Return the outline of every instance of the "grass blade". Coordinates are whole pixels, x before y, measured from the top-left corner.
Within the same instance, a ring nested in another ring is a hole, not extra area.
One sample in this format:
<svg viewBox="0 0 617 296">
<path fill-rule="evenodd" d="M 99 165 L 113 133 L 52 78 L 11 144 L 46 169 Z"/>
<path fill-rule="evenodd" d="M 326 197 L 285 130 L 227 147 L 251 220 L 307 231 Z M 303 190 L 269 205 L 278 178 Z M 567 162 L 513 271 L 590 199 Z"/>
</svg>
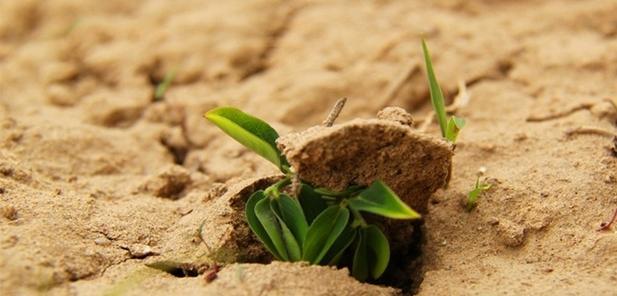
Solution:
<svg viewBox="0 0 617 296">
<path fill-rule="evenodd" d="M 442 91 L 435 76 L 429 51 L 427 46 L 425 40 L 422 40 L 422 45 L 424 56 L 429 86 L 431 101 L 438 120 L 443 137 L 446 137 L 447 118 L 445 108 L 445 103 Z"/>
</svg>

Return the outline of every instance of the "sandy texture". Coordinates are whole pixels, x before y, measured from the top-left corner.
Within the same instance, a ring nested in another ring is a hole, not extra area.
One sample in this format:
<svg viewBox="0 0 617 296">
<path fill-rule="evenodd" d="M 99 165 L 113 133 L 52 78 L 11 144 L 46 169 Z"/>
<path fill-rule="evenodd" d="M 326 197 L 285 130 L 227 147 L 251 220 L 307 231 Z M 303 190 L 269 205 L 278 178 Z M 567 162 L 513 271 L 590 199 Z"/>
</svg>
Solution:
<svg viewBox="0 0 617 296">
<path fill-rule="evenodd" d="M 609 135 L 568 133 L 580 127 L 595 127 L 615 134 L 617 113 L 608 100 L 617 101 L 617 4 L 614 0 L 434 1 L 278 1 L 256 0 L 222 1 L 144 1 L 0 0 L 0 231 L 0 290 L 7 294 L 97 295 L 108 291 L 146 293 L 167 291 L 190 294 L 233 284 L 233 269 L 224 268 L 219 279 L 207 285 L 201 276 L 180 278 L 145 267 L 144 263 L 172 257 L 173 251 L 202 252 L 198 230 L 208 208 L 239 180 L 271 175 L 276 169 L 237 144 L 202 119 L 203 112 L 220 105 L 233 105 L 268 120 L 283 134 L 320 123 L 335 100 L 344 96 L 350 99 L 338 122 L 373 116 L 386 105 L 400 106 L 411 113 L 418 124 L 430 110 L 418 39 L 424 35 L 432 51 L 436 73 L 448 98 L 456 93 L 458 79 L 466 81 L 471 101 L 456 112 L 468 122 L 458 140 L 449 187 L 432 195 L 423 226 L 422 265 L 412 275 L 419 295 L 612 295 L 617 285 L 617 234 L 614 228 L 598 233 L 597 228 L 617 208 L 617 162 Z M 255 267 L 255 273 L 275 275 L 295 270 L 284 284 L 305 288 L 304 279 L 324 273 L 323 268 L 280 265 Z M 481 197 L 477 208 L 469 213 L 460 205 L 483 165 L 493 188 Z M 376 291 L 374 286 L 361 286 L 339 271 L 333 291 Z M 161 102 L 153 102 L 154 88 L 172 68 L 177 70 L 176 79 Z M 256 276 L 253 295 L 266 294 L 281 282 L 260 282 Z M 432 124 L 427 134 L 438 135 L 437 126 Z"/>
</svg>

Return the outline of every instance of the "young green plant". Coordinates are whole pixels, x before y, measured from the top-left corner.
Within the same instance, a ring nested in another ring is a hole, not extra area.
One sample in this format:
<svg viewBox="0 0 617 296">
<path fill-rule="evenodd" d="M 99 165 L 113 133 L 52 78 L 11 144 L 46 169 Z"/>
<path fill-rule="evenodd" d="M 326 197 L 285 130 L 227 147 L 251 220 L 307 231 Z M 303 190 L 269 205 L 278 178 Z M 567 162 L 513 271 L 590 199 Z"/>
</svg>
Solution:
<svg viewBox="0 0 617 296">
<path fill-rule="evenodd" d="M 477 203 L 477 201 L 482 193 L 487 190 L 490 189 L 491 185 L 480 181 L 481 175 L 478 175 L 473 189 L 468 193 L 467 201 L 466 206 L 467 211 L 471 211 L 472 210 L 476 207 Z"/>
<path fill-rule="evenodd" d="M 461 129 L 464 127 L 465 123 L 464 119 L 452 115 L 449 119 L 447 117 L 444 97 L 441 89 L 439 85 L 433 69 L 431 58 L 426 42 L 422 39 L 422 45 L 429 87 L 431 101 L 441 130 L 442 136 L 451 143 L 455 143 Z"/>
<path fill-rule="evenodd" d="M 390 259 L 389 241 L 381 229 L 365 220 L 363 213 L 369 213 L 393 219 L 417 219 L 421 216 L 403 202 L 386 184 L 378 180 L 367 186 L 352 186 L 340 192 L 335 192 L 326 188 L 315 188 L 310 184 L 300 180 L 300 189 L 296 195 L 287 190 L 296 174 L 276 145 L 278 134 L 272 127 L 262 120 L 231 107 L 220 107 L 206 113 L 205 117 L 237 141 L 277 166 L 283 174 L 279 181 L 265 189 L 254 192 L 246 202 L 245 213 L 249 227 L 264 246 L 277 260 L 288 261 L 304 261 L 312 264 L 349 266 L 353 276 L 362 281 L 379 278 L 385 271 Z"/>
</svg>

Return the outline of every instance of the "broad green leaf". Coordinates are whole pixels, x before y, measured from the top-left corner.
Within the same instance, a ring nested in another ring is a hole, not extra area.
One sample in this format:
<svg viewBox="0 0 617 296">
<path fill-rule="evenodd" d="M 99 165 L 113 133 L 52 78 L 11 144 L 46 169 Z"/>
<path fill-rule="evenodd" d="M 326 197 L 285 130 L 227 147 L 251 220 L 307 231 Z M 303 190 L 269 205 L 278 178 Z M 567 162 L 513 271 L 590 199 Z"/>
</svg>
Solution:
<svg viewBox="0 0 617 296">
<path fill-rule="evenodd" d="M 273 210 L 276 216 L 278 221 L 281 228 L 282 236 L 289 257 L 289 261 L 293 262 L 301 260 L 302 256 L 302 252 L 300 246 L 297 241 L 294 235 L 278 214 Z M 270 206 L 273 206 L 272 202 Z"/>
<path fill-rule="evenodd" d="M 349 219 L 349 210 L 338 205 L 334 205 L 329 207 L 319 215 L 315 219 L 309 228 L 303 248 L 303 259 L 313 264 L 320 262 L 344 229 Z"/>
<path fill-rule="evenodd" d="M 358 196 L 348 200 L 350 207 L 359 211 L 364 211 L 395 219 L 415 219 L 420 218 L 419 214 L 413 210 L 406 204 L 384 183 L 380 181 L 375 181 L 373 184 L 363 191 Z"/>
<path fill-rule="evenodd" d="M 273 205 L 276 206 L 276 210 L 282 220 L 289 228 L 293 234 L 299 245 L 302 246 L 304 242 L 308 228 L 308 224 L 301 206 L 298 200 L 289 196 L 285 194 L 281 194 L 279 198 L 273 200 Z"/>
<path fill-rule="evenodd" d="M 453 116 L 448 120 L 445 138 L 451 142 L 454 143 L 456 140 L 461 129 L 464 127 L 465 123 L 464 119 L 454 116 Z"/>
<path fill-rule="evenodd" d="M 317 216 L 327 208 L 326 202 L 322 199 L 320 194 L 316 193 L 313 188 L 306 184 L 302 184 L 300 192 L 298 196 L 299 203 L 301 204 L 304 213 L 306 217 L 306 220 L 310 225 Z"/>
<path fill-rule="evenodd" d="M 352 266 L 352 276 L 360 281 L 365 281 L 369 275 L 368 258 L 366 242 L 364 231 L 360 230 L 356 238 L 356 242 Z"/>
<path fill-rule="evenodd" d="M 368 250 L 372 253 L 370 257 L 370 265 L 369 267 L 372 278 L 375 279 L 379 278 L 387 268 L 390 258 L 390 252 L 389 243 L 386 237 L 383 233 L 376 225 L 370 225 L 363 229 Z"/>
<path fill-rule="evenodd" d="M 347 226 L 341 234 L 334 243 L 330 249 L 324 257 L 321 262 L 321 264 L 330 265 L 336 265 L 347 248 L 351 245 L 355 238 L 357 233 L 357 229 Z"/>
<path fill-rule="evenodd" d="M 261 223 L 257 217 L 255 213 L 255 208 L 257 203 L 262 200 L 267 199 L 262 190 L 260 190 L 252 194 L 246 203 L 245 212 L 250 229 L 255 233 L 259 240 L 263 243 L 267 250 L 275 256 L 278 260 L 282 260 L 268 234 Z"/>
<path fill-rule="evenodd" d="M 272 127 L 262 120 L 247 114 L 235 108 L 229 107 L 220 107 L 209 111 L 205 115 L 206 118 L 220 128 L 230 136 L 242 144 L 273 163 L 278 167 L 282 169 L 282 165 L 286 165 L 286 161 L 281 155 L 276 146 L 275 140 L 280 136 Z"/>
<path fill-rule="evenodd" d="M 283 232 L 279 223 L 277 219 L 270 206 L 270 200 L 268 197 L 257 202 L 255 208 L 255 214 L 259 221 L 262 225 L 272 242 L 277 252 L 282 260 L 287 261 L 289 260 L 289 258 L 284 240 L 283 239 Z"/>
<path fill-rule="evenodd" d="M 443 94 L 441 89 L 435 76 L 429 51 L 425 41 L 422 39 L 422 45 L 424 56 L 430 93 L 431 101 L 438 120 L 443 137 L 447 136 L 446 135 L 446 128 L 447 120 L 445 108 L 445 104 Z"/>
</svg>

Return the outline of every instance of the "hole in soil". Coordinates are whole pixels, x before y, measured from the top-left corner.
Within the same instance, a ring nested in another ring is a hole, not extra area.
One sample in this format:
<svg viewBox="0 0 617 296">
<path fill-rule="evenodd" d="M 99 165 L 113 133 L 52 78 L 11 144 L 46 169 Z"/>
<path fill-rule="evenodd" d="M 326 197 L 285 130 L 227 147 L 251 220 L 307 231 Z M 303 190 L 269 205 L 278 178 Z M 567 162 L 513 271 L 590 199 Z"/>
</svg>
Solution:
<svg viewBox="0 0 617 296">
<path fill-rule="evenodd" d="M 146 264 L 146 266 L 166 272 L 176 277 L 181 277 L 179 278 L 188 277 L 195 277 L 199 276 L 199 271 L 197 267 L 192 264 L 188 263 L 182 263 L 170 261 L 161 261 L 150 264 Z"/>
<path fill-rule="evenodd" d="M 416 222 L 413 226 L 412 243 L 405 249 L 392 254 L 389 266 L 385 273 L 375 284 L 383 285 L 397 288 L 402 290 L 404 295 L 414 295 L 423 280 L 424 272 L 422 266 L 423 264 L 422 249 L 425 239 L 422 229 L 422 222 Z"/>
</svg>

